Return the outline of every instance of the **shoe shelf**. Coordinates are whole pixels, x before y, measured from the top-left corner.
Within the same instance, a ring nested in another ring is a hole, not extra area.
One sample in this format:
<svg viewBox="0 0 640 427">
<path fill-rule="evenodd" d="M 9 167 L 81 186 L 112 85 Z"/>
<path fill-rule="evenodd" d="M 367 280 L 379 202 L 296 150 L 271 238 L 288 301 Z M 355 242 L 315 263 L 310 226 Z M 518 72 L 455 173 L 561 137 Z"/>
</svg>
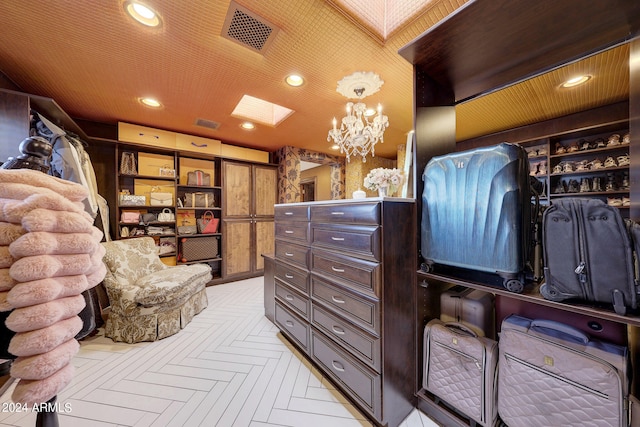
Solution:
<svg viewBox="0 0 640 427">
<path fill-rule="evenodd" d="M 576 170 L 568 172 L 552 173 L 550 175 L 551 177 L 560 176 L 575 175 L 594 174 L 610 172 L 617 171 L 627 171 L 629 168 L 628 164 L 627 166 L 605 167 L 598 169 L 594 169 Z"/>
</svg>

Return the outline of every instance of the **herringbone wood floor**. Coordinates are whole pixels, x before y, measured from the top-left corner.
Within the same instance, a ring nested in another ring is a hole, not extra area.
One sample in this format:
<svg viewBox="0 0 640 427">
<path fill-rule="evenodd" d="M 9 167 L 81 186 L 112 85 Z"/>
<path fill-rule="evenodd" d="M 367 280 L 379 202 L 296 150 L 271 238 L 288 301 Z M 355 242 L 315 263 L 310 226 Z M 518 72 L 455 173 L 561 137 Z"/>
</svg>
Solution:
<svg viewBox="0 0 640 427">
<path fill-rule="evenodd" d="M 153 343 L 121 344 L 104 337 L 101 330 L 96 336 L 82 341 L 81 350 L 74 360 L 76 371 L 73 381 L 58 397 L 59 406 L 65 405 L 68 410 L 59 412 L 60 427 L 117 426 L 246 426 L 255 427 L 278 426 L 310 427 L 317 426 L 367 426 L 372 425 L 282 337 L 275 326 L 264 317 L 262 285 L 262 277 L 207 288 L 209 307 L 201 313 L 181 332 L 171 337 Z M 12 386 L 0 399 L 0 426 L 35 426 L 35 413 L 17 412 L 9 405 Z M 427 427 L 436 425 L 416 409 L 403 423 L 401 427 Z"/>
</svg>

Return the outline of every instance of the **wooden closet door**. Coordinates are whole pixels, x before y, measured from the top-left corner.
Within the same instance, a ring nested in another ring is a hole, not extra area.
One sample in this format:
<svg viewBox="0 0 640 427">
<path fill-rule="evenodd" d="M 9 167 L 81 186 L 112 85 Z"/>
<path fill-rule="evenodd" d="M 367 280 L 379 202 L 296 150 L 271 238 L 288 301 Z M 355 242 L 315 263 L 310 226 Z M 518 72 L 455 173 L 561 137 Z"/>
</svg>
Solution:
<svg viewBox="0 0 640 427">
<path fill-rule="evenodd" d="M 255 165 L 254 168 L 254 188 L 255 206 L 254 215 L 257 217 L 274 217 L 274 206 L 277 201 L 277 171 L 274 167 Z"/>
<path fill-rule="evenodd" d="M 224 220 L 224 250 L 223 254 L 224 258 L 223 262 L 224 268 L 224 277 L 247 274 L 252 271 L 251 241 L 252 229 L 252 222 L 249 220 Z"/>
<path fill-rule="evenodd" d="M 223 209 L 224 217 L 250 217 L 252 213 L 251 210 L 251 194 L 252 190 L 251 169 L 252 165 L 232 162 L 224 162 L 223 179 L 223 192 L 225 196 Z"/>
</svg>

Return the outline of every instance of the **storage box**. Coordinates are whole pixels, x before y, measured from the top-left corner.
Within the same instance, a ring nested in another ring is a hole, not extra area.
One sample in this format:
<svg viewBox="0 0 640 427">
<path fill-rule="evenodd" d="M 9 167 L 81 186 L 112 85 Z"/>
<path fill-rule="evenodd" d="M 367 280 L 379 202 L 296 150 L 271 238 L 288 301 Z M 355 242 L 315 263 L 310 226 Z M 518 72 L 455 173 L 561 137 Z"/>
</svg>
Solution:
<svg viewBox="0 0 640 427">
<path fill-rule="evenodd" d="M 219 236 L 198 236 L 196 237 L 185 237 L 181 238 L 180 257 L 180 262 L 188 262 L 212 259 L 219 257 Z"/>
</svg>

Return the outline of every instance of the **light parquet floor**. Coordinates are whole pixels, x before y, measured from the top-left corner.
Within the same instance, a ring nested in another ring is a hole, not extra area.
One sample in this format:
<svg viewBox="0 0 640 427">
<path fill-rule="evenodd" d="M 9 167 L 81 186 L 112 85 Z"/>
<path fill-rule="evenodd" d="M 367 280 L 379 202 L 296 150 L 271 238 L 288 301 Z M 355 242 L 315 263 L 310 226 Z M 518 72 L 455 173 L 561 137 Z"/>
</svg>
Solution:
<svg viewBox="0 0 640 427">
<path fill-rule="evenodd" d="M 143 427 L 178 426 L 239 426 L 260 427 L 275 426 L 314 427 L 371 426 L 369 422 L 294 348 L 279 334 L 277 328 L 263 315 L 263 279 L 260 277 L 207 288 L 209 306 L 178 334 L 156 342 L 132 344 L 115 343 L 104 336 L 102 330 L 95 336 L 82 341 L 80 351 L 73 361 L 76 371 L 73 382 L 58 395 L 60 427 L 125 426 Z M 32 411 L 21 412 L 11 405 L 10 396 L 13 386 L 0 398 L 0 426 L 35 426 L 36 416 Z M 437 425 L 415 409 L 400 427 L 429 427 Z"/>
</svg>

